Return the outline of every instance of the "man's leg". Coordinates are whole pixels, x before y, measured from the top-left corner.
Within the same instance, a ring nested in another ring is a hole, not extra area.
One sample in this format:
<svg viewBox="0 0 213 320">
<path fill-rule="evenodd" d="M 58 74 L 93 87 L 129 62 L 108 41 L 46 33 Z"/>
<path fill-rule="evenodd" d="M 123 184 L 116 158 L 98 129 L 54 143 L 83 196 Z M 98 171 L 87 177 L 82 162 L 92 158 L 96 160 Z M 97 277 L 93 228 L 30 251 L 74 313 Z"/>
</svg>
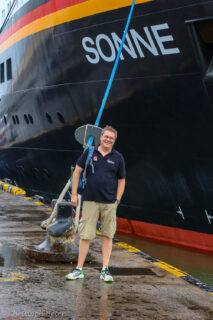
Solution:
<svg viewBox="0 0 213 320">
<path fill-rule="evenodd" d="M 112 239 L 105 236 L 103 236 L 102 243 L 102 257 L 103 267 L 107 267 L 108 268 L 110 258 L 112 250 Z"/>
<path fill-rule="evenodd" d="M 77 268 L 83 268 L 84 263 L 89 249 L 90 241 L 91 240 L 81 239 L 80 238 L 79 246 L 79 250 L 78 261 Z"/>
<path fill-rule="evenodd" d="M 110 204 L 101 204 L 101 216 L 102 232 L 103 236 L 102 243 L 102 257 L 103 267 L 108 267 L 112 250 L 112 239 L 114 236 L 116 229 L 116 213 L 117 205 L 114 203 Z"/>
<path fill-rule="evenodd" d="M 88 252 L 90 243 L 90 239 L 91 239 L 95 238 L 96 234 L 96 227 L 98 219 L 99 213 L 99 208 L 97 203 L 88 201 L 84 201 L 82 211 L 82 217 L 80 221 L 78 232 L 80 237 L 79 248 L 78 262 L 77 267 L 82 269 Z"/>
<path fill-rule="evenodd" d="M 80 239 L 79 246 L 78 263 L 76 268 L 71 271 L 71 273 L 70 273 L 65 276 L 66 280 L 73 280 L 77 279 L 84 278 L 84 272 L 82 269 L 89 249 L 90 240 Z"/>
</svg>

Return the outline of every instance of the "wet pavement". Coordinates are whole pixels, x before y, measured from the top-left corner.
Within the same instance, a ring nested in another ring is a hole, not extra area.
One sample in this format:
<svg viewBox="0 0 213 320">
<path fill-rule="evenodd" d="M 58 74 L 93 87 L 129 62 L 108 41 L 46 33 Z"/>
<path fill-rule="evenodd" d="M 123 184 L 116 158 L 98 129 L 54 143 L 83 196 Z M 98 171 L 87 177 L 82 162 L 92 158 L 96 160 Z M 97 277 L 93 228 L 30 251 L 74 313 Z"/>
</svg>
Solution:
<svg viewBox="0 0 213 320">
<path fill-rule="evenodd" d="M 36 205 L 33 201 L 14 196 L 0 191 L 0 320 L 25 319 L 96 319 L 111 320 L 117 319 L 170 320 L 213 320 L 213 295 L 200 289 L 169 273 L 139 256 L 127 251 L 115 244 L 113 250 L 111 261 L 111 269 L 115 282 L 111 284 L 104 283 L 99 277 L 101 265 L 101 238 L 99 235 L 91 244 L 92 262 L 85 265 L 85 278 L 75 281 L 67 281 L 63 278 L 76 265 L 68 263 L 55 263 L 30 261 L 25 255 L 24 248 L 28 246 L 42 243 L 47 233 L 40 228 L 40 222 L 46 219 L 50 213 L 46 207 Z"/>
</svg>

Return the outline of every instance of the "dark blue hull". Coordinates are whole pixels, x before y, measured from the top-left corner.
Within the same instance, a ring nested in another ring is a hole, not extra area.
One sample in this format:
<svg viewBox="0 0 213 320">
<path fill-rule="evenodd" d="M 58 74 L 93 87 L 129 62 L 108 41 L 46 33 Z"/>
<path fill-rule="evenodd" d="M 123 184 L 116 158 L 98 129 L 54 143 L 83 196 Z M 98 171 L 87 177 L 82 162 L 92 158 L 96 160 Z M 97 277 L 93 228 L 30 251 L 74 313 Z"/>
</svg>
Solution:
<svg viewBox="0 0 213 320">
<path fill-rule="evenodd" d="M 128 42 L 124 51 L 100 125 L 110 124 L 118 130 L 118 140 L 115 147 L 125 156 L 127 167 L 127 182 L 126 191 L 118 211 L 119 217 L 148 223 L 204 233 L 213 235 L 212 222 L 206 215 L 213 216 L 213 150 L 212 145 L 213 127 L 212 74 L 213 40 L 211 34 L 213 10 L 213 1 L 167 1 L 156 1 L 136 6 L 128 35 Z M 32 35 L 18 42 L 1 54 L 1 62 L 11 57 L 13 68 L 13 79 L 0 87 L 1 92 L 0 173 L 1 178 L 10 178 L 30 193 L 43 194 L 48 201 L 59 194 L 70 175 L 70 167 L 76 160 L 82 151 L 82 147 L 74 140 L 74 132 L 77 127 L 87 123 L 94 123 L 112 70 L 116 46 L 121 38 L 129 8 L 125 8 L 60 25 Z"/>
</svg>

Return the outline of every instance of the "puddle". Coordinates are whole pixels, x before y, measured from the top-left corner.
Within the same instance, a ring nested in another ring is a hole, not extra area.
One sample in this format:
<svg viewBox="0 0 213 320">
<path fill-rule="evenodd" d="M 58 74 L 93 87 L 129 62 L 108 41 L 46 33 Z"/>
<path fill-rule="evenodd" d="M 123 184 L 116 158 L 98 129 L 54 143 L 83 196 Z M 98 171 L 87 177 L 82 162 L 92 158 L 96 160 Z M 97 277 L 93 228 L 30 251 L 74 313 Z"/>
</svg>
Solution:
<svg viewBox="0 0 213 320">
<path fill-rule="evenodd" d="M 112 275 L 125 276 L 145 275 L 158 276 L 157 274 L 150 269 L 148 268 L 123 268 L 115 267 L 111 267 L 109 268 Z M 98 269 L 99 271 L 99 268 L 95 268 Z"/>
<path fill-rule="evenodd" d="M 25 265 L 27 260 L 25 255 L 24 250 L 13 247 L 8 246 L 6 243 L 2 243 L 2 246 L 0 246 L 0 266 L 2 267 L 11 268 L 19 266 L 23 266 Z"/>
</svg>

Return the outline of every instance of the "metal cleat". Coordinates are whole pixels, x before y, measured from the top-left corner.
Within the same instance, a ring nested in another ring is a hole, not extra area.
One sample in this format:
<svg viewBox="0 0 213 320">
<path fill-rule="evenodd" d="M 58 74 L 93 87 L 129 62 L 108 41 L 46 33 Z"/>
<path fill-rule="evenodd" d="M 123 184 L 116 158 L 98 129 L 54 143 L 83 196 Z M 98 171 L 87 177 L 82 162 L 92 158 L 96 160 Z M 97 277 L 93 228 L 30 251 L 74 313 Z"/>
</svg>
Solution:
<svg viewBox="0 0 213 320">
<path fill-rule="evenodd" d="M 33 198 L 33 200 L 40 202 L 44 202 L 44 197 L 38 195 L 34 195 Z"/>
</svg>

